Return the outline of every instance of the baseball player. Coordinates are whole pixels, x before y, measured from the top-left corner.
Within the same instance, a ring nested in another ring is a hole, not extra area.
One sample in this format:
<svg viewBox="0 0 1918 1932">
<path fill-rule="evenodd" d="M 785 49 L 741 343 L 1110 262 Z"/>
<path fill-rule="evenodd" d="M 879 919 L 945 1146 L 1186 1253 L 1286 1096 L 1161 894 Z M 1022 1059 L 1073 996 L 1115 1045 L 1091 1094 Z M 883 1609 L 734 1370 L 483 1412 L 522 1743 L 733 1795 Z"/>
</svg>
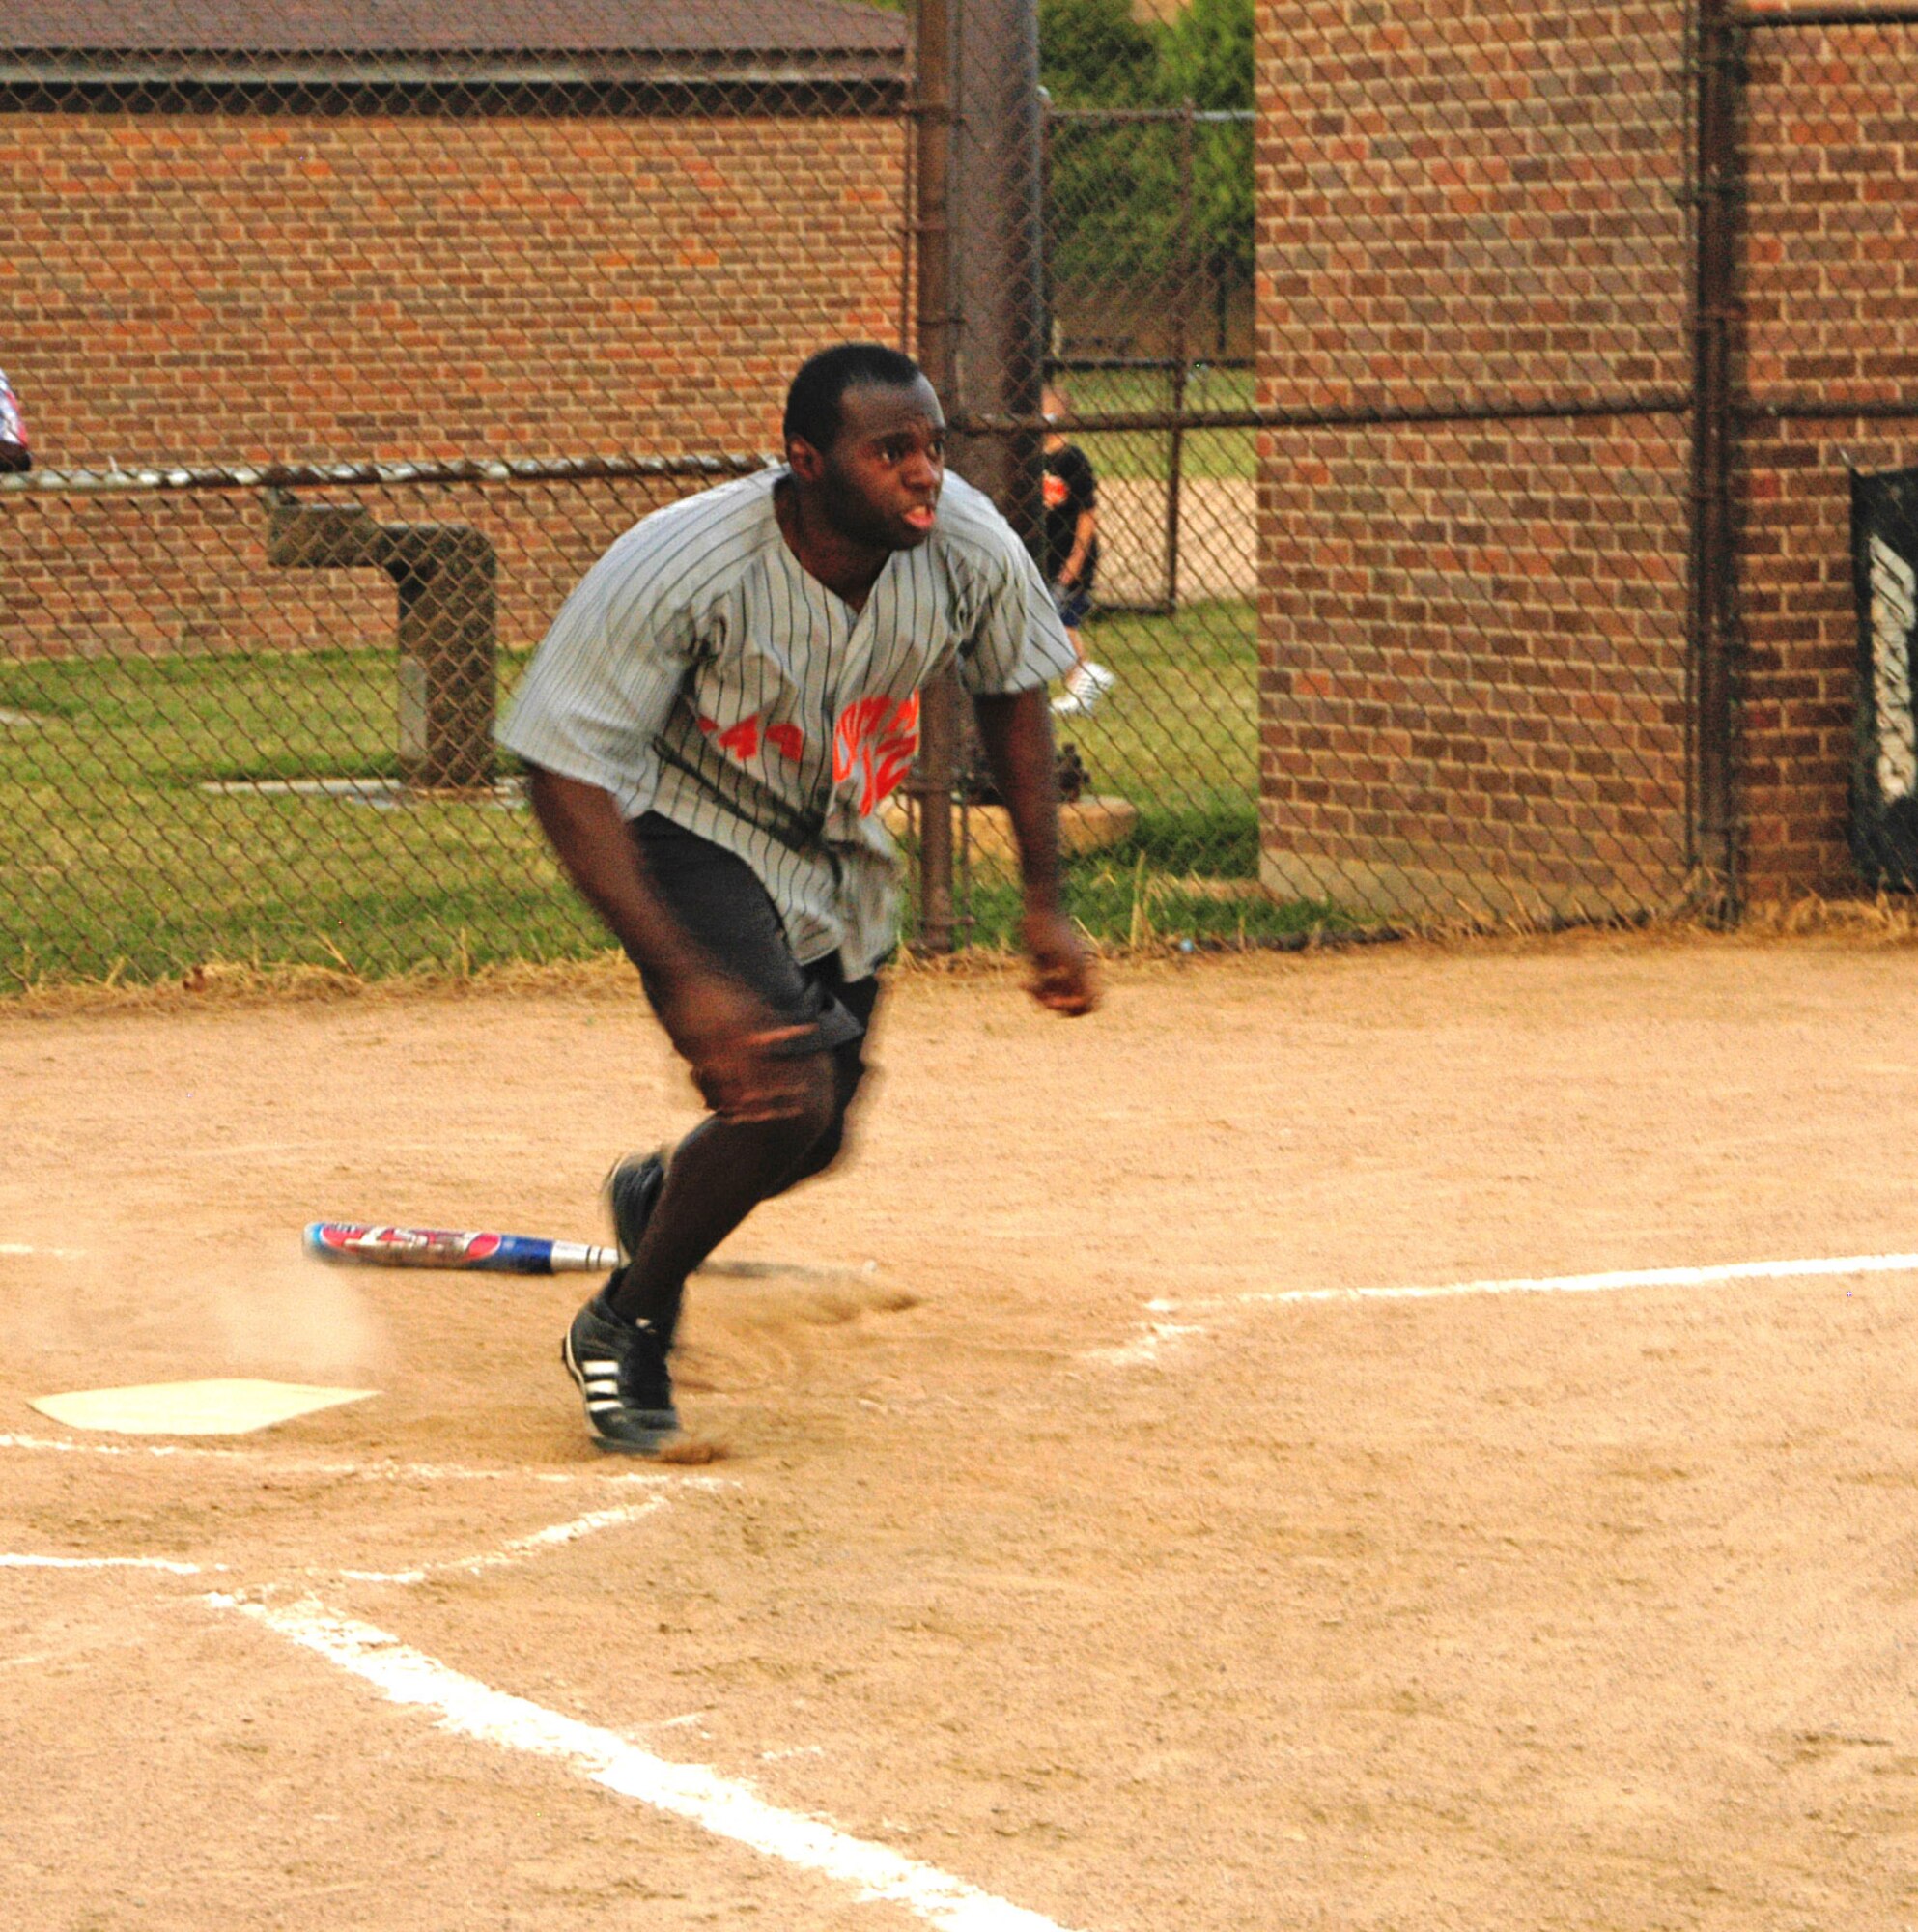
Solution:
<svg viewBox="0 0 1918 1932">
<path fill-rule="evenodd" d="M 713 1112 L 673 1149 L 623 1159 L 606 1183 L 623 1264 L 572 1321 L 561 1350 L 600 1444 L 650 1454 L 678 1430 L 668 1362 L 687 1277 L 758 1203 L 826 1170 L 840 1155 L 896 919 L 895 857 L 878 812 L 907 776 L 918 745 L 921 686 L 955 660 L 1016 832 L 1034 997 L 1059 1014 L 1085 1014 L 1097 1001 L 1090 954 L 1060 908 L 1055 763 L 1045 685 L 1074 662 L 1044 581 L 1015 535 L 983 495 L 944 471 L 944 418 L 934 391 L 911 358 L 875 345 L 843 344 L 810 358 L 792 382 L 783 421 L 787 463 L 656 511 L 616 541 L 570 596 L 527 669 L 500 739 L 527 763 L 530 801 L 564 867 L 636 964 L 647 998 Z"/>
</svg>

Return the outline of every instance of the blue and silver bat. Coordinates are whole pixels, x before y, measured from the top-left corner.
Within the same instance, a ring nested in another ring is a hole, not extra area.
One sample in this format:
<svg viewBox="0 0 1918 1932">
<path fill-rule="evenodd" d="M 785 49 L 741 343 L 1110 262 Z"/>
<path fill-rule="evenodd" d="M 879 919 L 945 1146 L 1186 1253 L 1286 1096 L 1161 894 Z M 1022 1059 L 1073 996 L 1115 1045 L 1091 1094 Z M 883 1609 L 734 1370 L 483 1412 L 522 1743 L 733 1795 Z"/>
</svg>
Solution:
<svg viewBox="0 0 1918 1932">
<path fill-rule="evenodd" d="M 322 1260 L 396 1266 L 463 1269 L 540 1275 L 567 1272 L 601 1272 L 619 1266 L 620 1257 L 613 1247 L 492 1232 L 465 1232 L 333 1221 L 308 1223 L 303 1235 L 304 1252 Z"/>
</svg>

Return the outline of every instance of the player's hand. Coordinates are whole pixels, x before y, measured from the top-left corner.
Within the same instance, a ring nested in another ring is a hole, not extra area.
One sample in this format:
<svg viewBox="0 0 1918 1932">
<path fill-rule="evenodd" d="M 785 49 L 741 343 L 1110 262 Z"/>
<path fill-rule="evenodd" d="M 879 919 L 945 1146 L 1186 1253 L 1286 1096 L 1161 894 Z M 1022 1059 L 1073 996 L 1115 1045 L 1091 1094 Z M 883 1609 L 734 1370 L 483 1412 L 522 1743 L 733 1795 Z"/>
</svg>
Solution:
<svg viewBox="0 0 1918 1932">
<path fill-rule="evenodd" d="M 1076 926 L 1058 911 L 1027 912 L 1022 925 L 1023 943 L 1033 967 L 1028 987 L 1038 1004 L 1064 1016 L 1080 1016 L 1094 1010 L 1100 998 L 1094 955 Z"/>
<path fill-rule="evenodd" d="M 719 1116 L 733 1122 L 762 1122 L 793 1117 L 816 1103 L 819 1056 L 779 1051 L 812 1029 L 784 1023 L 753 996 L 727 980 L 710 978 L 675 988 L 662 1003 L 662 1018 L 704 1100 Z"/>
</svg>

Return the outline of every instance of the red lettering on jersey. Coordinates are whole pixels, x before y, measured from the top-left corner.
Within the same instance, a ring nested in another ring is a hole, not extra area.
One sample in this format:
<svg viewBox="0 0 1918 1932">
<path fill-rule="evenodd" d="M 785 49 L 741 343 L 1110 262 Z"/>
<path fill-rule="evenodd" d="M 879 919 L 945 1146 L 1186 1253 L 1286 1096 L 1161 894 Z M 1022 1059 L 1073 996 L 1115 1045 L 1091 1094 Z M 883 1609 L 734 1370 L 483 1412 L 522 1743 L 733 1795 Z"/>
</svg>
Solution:
<svg viewBox="0 0 1918 1932">
<path fill-rule="evenodd" d="M 919 747 L 920 698 L 917 692 L 898 703 L 886 695 L 875 695 L 858 700 L 841 712 L 833 737 L 833 777 L 839 784 L 859 774 L 859 811 L 869 816 L 902 782 Z"/>
<path fill-rule="evenodd" d="M 893 701 L 886 695 L 875 695 L 857 700 L 842 712 L 835 725 L 833 748 L 833 774 L 835 782 L 843 782 L 852 773 L 859 752 L 882 716 L 889 715 Z"/>
<path fill-rule="evenodd" d="M 696 717 L 697 727 L 708 737 L 716 736 L 719 747 L 741 761 L 751 759 L 761 751 L 762 741 L 791 762 L 799 763 L 804 755 L 804 737 L 801 727 L 790 724 L 776 724 L 761 727 L 760 715 L 754 714 L 721 730 L 716 720 L 703 716 Z"/>
<path fill-rule="evenodd" d="M 716 743 L 725 752 L 743 761 L 755 756 L 760 747 L 760 727 L 757 714 L 739 722 L 719 734 Z"/>
<path fill-rule="evenodd" d="M 1056 509 L 1065 506 L 1069 497 L 1069 489 L 1064 477 L 1049 472 L 1044 475 L 1042 488 L 1044 504 L 1049 509 Z"/>
</svg>

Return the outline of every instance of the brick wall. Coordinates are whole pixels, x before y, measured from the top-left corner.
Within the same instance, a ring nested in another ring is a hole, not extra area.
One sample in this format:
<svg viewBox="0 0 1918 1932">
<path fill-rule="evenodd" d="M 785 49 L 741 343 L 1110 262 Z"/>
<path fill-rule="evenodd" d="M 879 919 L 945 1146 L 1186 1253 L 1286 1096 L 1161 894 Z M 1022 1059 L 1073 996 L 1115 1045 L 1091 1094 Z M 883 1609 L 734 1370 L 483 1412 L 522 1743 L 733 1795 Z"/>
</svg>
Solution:
<svg viewBox="0 0 1918 1932">
<path fill-rule="evenodd" d="M 1741 439 L 1741 603 L 1748 652 L 1743 706 L 1744 832 L 1747 883 L 1754 897 L 1857 890 L 1845 835 L 1855 697 L 1856 621 L 1850 578 L 1847 464 L 1868 471 L 1918 465 L 1918 423 L 1847 417 L 1844 402 L 1913 394 L 1918 372 L 1918 122 L 1910 104 L 1918 80 L 1918 26 L 1767 31 L 1751 37 L 1744 133 L 1747 155 L 1742 275 L 1743 376 L 1756 405 L 1786 396 L 1829 401 L 1834 414 L 1823 420 L 1751 424 Z"/>
<path fill-rule="evenodd" d="M 0 117 L 0 356 L 23 401 L 42 466 L 79 467 L 185 460 L 682 452 L 776 448 L 783 384 L 804 354 L 833 339 L 899 335 L 903 131 L 896 118 L 818 113 L 624 116 L 562 111 L 42 111 L 15 104 Z M 389 591 L 330 572 L 331 607 L 263 563 L 264 520 L 249 505 L 169 500 L 141 507 L 35 512 L 32 572 L 0 570 L 0 652 L 233 647 L 390 629 Z M 565 588 L 638 500 L 632 489 L 561 492 L 563 515 L 542 494 L 465 493 L 502 546 L 502 632 L 509 644 L 534 639 Z"/>
<path fill-rule="evenodd" d="M 1672 903 L 1686 874 L 1684 566 L 1688 446 L 1682 418 L 1640 414 L 1563 421 L 1269 432 L 1260 445 L 1262 855 L 1269 887 L 1390 916 L 1578 915 Z M 1563 0 L 1262 0 L 1258 24 L 1258 360 L 1261 403 L 1293 409 L 1594 400 L 1685 385 L 1681 9 L 1674 3 L 1576 9 Z"/>
</svg>

